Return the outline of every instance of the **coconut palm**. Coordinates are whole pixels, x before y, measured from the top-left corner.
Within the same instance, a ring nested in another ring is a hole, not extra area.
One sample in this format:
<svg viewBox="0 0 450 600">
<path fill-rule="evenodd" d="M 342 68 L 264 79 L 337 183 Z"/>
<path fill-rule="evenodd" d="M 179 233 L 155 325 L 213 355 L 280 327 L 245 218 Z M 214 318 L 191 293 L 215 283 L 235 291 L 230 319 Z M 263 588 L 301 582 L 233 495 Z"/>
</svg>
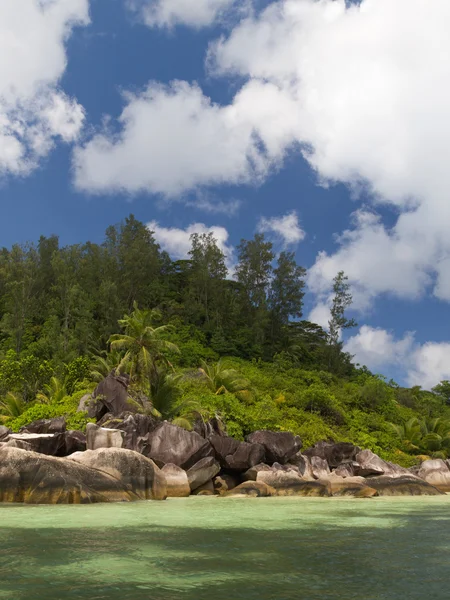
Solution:
<svg viewBox="0 0 450 600">
<path fill-rule="evenodd" d="M 53 376 L 48 384 L 44 386 L 43 391 L 37 394 L 36 398 L 40 403 L 47 404 L 57 403 L 63 400 L 64 397 L 68 395 L 66 383 L 66 379 L 60 379 L 54 376 Z"/>
<path fill-rule="evenodd" d="M 415 417 L 400 425 L 390 423 L 391 428 L 397 435 L 401 441 L 405 450 L 410 451 L 416 451 L 420 450 L 422 437 L 422 434 L 419 420 Z"/>
<path fill-rule="evenodd" d="M 450 422 L 439 418 L 418 420 L 417 418 L 413 418 L 401 425 L 397 425 L 391 424 L 391 427 L 401 440 L 405 450 L 412 452 L 421 452 L 442 453 L 450 449 Z"/>
<path fill-rule="evenodd" d="M 95 356 L 90 368 L 90 377 L 92 381 L 99 382 L 101 381 L 113 371 L 119 372 L 118 368 L 123 358 L 123 353 L 116 350 L 109 352 L 104 351 Z"/>
<path fill-rule="evenodd" d="M 251 397 L 251 393 L 249 389 L 250 385 L 249 381 L 240 373 L 229 365 L 224 359 L 220 359 L 215 365 L 209 365 L 204 361 L 201 362 L 202 366 L 199 370 L 208 387 L 214 394 L 219 395 L 225 393 L 232 393 L 243 400 L 247 400 Z"/>
<path fill-rule="evenodd" d="M 3 401 L 0 401 L 0 412 L 1 412 L 8 417 L 19 417 L 26 409 L 26 404 L 21 396 L 12 392 L 8 392 L 5 397 Z"/>
<path fill-rule="evenodd" d="M 191 430 L 193 422 L 197 416 L 202 415 L 203 411 L 201 405 L 197 402 L 193 400 L 181 400 L 181 391 L 179 387 L 179 383 L 183 376 L 172 372 L 164 371 L 158 373 L 157 377 L 153 379 L 150 386 L 152 413 L 162 419 L 167 420 L 180 427 Z"/>
<path fill-rule="evenodd" d="M 158 310 L 140 310 L 135 302 L 134 309 L 132 313 L 119 320 L 119 325 L 123 328 L 125 333 L 112 335 L 109 340 L 111 351 L 126 351 L 117 368 L 118 372 L 128 370 L 130 377 L 140 383 L 147 389 L 152 379 L 157 378 L 157 365 L 161 364 L 172 367 L 166 355 L 170 352 L 180 353 L 178 347 L 174 344 L 164 339 L 164 335 L 170 330 L 170 326 L 154 326 L 154 322 L 162 318 Z"/>
</svg>

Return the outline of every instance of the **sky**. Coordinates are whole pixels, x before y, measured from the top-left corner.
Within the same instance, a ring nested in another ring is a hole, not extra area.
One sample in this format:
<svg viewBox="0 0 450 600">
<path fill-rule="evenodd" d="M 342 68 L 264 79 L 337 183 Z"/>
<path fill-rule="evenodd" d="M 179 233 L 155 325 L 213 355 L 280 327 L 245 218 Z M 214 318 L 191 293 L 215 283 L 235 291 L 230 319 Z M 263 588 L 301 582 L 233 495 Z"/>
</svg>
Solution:
<svg viewBox="0 0 450 600">
<path fill-rule="evenodd" d="M 298 262 L 308 269 L 304 317 L 327 326 L 334 275 L 344 269 L 352 286 L 354 302 L 351 314 L 360 325 L 344 335 L 345 347 L 359 363 L 404 385 L 420 385 L 427 389 L 450 376 L 450 235 L 449 170 L 450 108 L 450 2 L 443 0 L 1 0 L 0 13 L 0 244 L 5 247 L 57 233 L 63 245 L 92 241 L 102 243 L 105 229 L 131 213 L 151 227 L 159 244 L 175 258 L 187 256 L 190 233 L 213 230 L 232 270 L 239 241 L 263 231 L 278 251 L 295 251 Z"/>
</svg>

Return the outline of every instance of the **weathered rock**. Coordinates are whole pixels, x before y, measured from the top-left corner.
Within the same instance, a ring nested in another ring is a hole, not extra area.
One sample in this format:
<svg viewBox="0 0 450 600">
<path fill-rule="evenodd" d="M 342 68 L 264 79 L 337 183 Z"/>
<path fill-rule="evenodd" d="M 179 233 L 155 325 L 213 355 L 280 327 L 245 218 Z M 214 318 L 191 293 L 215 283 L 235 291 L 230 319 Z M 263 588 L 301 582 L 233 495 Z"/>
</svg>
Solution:
<svg viewBox="0 0 450 600">
<path fill-rule="evenodd" d="M 90 406 L 93 400 L 92 395 L 88 393 L 83 396 L 80 400 L 77 408 L 77 412 L 85 412 L 89 411 Z M 89 418 L 93 418 L 95 417 L 91 417 Z"/>
<path fill-rule="evenodd" d="M 360 476 L 367 477 L 380 475 L 399 476 L 409 474 L 408 470 L 393 463 L 385 461 L 369 450 L 363 450 L 356 455 L 356 463 L 360 466 L 355 466 L 355 474 Z"/>
<path fill-rule="evenodd" d="M 149 433 L 153 432 L 161 423 L 161 422 L 151 415 L 135 414 L 129 412 L 123 413 L 118 417 L 114 417 L 111 413 L 107 413 L 96 425 L 120 430 L 124 432 L 124 438 L 123 447 L 147 455 L 150 449 Z"/>
<path fill-rule="evenodd" d="M 268 485 L 262 482 L 250 481 L 246 481 L 225 494 L 225 496 L 230 497 L 268 497 L 277 495 L 276 490 L 272 488 Z"/>
<path fill-rule="evenodd" d="M 106 473 L 119 481 L 127 491 L 144 500 L 164 500 L 167 496 L 167 488 L 165 476 L 155 464 L 154 462 L 138 453 L 130 450 L 119 448 L 103 448 L 95 450 L 90 450 L 73 454 L 70 459 L 93 469 Z"/>
<path fill-rule="evenodd" d="M 264 463 L 259 464 L 252 467 L 242 474 L 242 479 L 245 481 L 257 481 L 257 477 L 260 471 L 264 471 L 269 472 L 273 472 L 274 468 Z"/>
<path fill-rule="evenodd" d="M 265 483 L 275 489 L 278 495 L 283 496 L 291 496 L 295 495 L 302 496 L 330 496 L 331 492 L 327 483 L 323 483 L 318 481 L 306 481 L 302 479 L 297 471 L 293 470 L 287 470 L 275 469 L 272 467 L 271 471 L 263 470 L 259 471 L 257 475 L 257 483 L 261 482 Z"/>
<path fill-rule="evenodd" d="M 222 468 L 234 471 L 238 471 L 242 472 L 247 470 L 251 467 L 264 461 L 265 451 L 263 446 L 259 444 L 253 444 L 245 442 L 240 442 L 232 438 L 228 437 L 212 435 L 209 440 L 215 452 L 216 456 Z"/>
<path fill-rule="evenodd" d="M 189 484 L 187 473 L 181 468 L 174 464 L 167 463 L 161 470 L 166 480 L 167 490 L 167 497 L 186 497 L 190 495 L 191 490 Z"/>
<path fill-rule="evenodd" d="M 294 456 L 298 453 L 302 446 L 301 438 L 289 432 L 276 432 L 265 430 L 260 430 L 250 434 L 246 437 L 246 441 L 252 444 L 259 444 L 263 446 L 265 451 L 265 462 L 270 465 L 276 462 L 281 464 L 285 464 Z"/>
<path fill-rule="evenodd" d="M 328 465 L 332 468 L 338 467 L 340 464 L 348 462 L 354 462 L 356 454 L 361 450 L 352 444 L 343 442 L 338 443 L 334 443 L 322 441 L 317 443 L 312 447 L 304 451 L 303 454 L 309 457 L 317 456 L 327 461 Z"/>
<path fill-rule="evenodd" d="M 442 459 L 435 459 L 433 460 L 427 460 L 422 463 L 417 473 L 418 477 L 440 490 L 444 492 L 450 492 L 450 471 L 448 465 Z"/>
<path fill-rule="evenodd" d="M 64 417 L 59 417 L 51 419 L 43 419 L 35 421 L 19 429 L 19 433 L 41 434 L 45 434 L 64 433 L 66 430 L 66 421 Z"/>
<path fill-rule="evenodd" d="M 136 496 L 125 489 L 121 482 L 107 474 L 93 469 L 69 459 L 53 457 L 4 446 L 0 450 L 0 502 L 36 504 L 78 504 L 104 502 L 117 502 L 137 500 Z"/>
<path fill-rule="evenodd" d="M 86 441 L 88 450 L 96 450 L 100 448 L 122 448 L 123 446 L 124 432 L 116 429 L 112 429 L 102 428 L 92 423 L 88 423 L 86 427 Z"/>
<path fill-rule="evenodd" d="M 11 429 L 10 429 L 5 426 L 0 426 L 0 441 L 2 441 L 6 439 L 12 432 Z"/>
<path fill-rule="evenodd" d="M 331 488 L 331 492 L 333 496 L 349 496 L 357 498 L 368 498 L 379 495 L 378 494 L 377 490 L 369 486 L 369 482 L 361 477 L 341 477 L 332 473 L 328 479 L 329 484 Z"/>
<path fill-rule="evenodd" d="M 215 491 L 220 495 L 222 495 L 238 486 L 240 482 L 237 477 L 229 474 L 222 473 L 213 479 L 213 483 Z"/>
<path fill-rule="evenodd" d="M 15 448 L 20 449 L 26 451 L 33 451 L 33 448 L 31 444 L 25 441 L 18 439 L 8 439 L 10 440 L 6 442 L 2 442 L 2 446 L 11 448 Z"/>
<path fill-rule="evenodd" d="M 118 416 L 124 412 L 136 412 L 136 407 L 135 403 L 129 401 L 128 392 L 129 380 L 129 376 L 125 374 L 121 375 L 116 375 L 112 372 L 97 386 L 92 395 L 93 400 L 99 400 L 104 408 L 103 412 L 100 416 L 108 412 Z"/>
<path fill-rule="evenodd" d="M 87 447 L 86 439 L 86 435 L 79 431 L 74 430 L 70 430 L 65 432 L 64 436 L 65 438 L 65 450 L 64 455 L 68 456 L 76 452 L 84 452 Z"/>
<path fill-rule="evenodd" d="M 379 496 L 401 496 L 434 495 L 441 495 L 445 493 L 428 483 L 410 474 L 398 476 L 373 476 L 366 479 L 367 485 L 377 490 Z"/>
<path fill-rule="evenodd" d="M 187 473 L 190 489 L 193 491 L 208 482 L 220 472 L 220 466 L 214 457 L 207 457 L 200 460 L 187 471 Z"/>
<path fill-rule="evenodd" d="M 315 479 L 327 479 L 330 474 L 330 470 L 327 461 L 317 456 L 313 456 L 310 458 L 311 464 L 312 472 Z"/>
<path fill-rule="evenodd" d="M 207 496 L 216 495 L 216 493 L 212 479 L 192 491 L 192 495 Z"/>
<path fill-rule="evenodd" d="M 193 430 L 207 440 L 211 435 L 216 435 L 225 436 L 226 434 L 223 429 L 221 422 L 217 418 L 213 418 L 205 422 L 202 418 L 197 418 L 194 423 Z"/>
<path fill-rule="evenodd" d="M 207 457 L 214 456 L 214 451 L 210 443 L 198 434 L 194 432 L 183 429 L 167 422 L 163 422 L 153 431 L 148 435 L 148 444 L 146 448 L 142 450 L 144 454 L 156 462 L 159 467 L 169 463 L 174 464 L 184 469 L 188 469 L 194 465 L 200 460 Z"/>
<path fill-rule="evenodd" d="M 359 464 L 354 462 L 352 463 L 344 463 L 338 466 L 333 472 L 338 476 L 346 478 L 349 477 L 354 477 L 356 472 L 359 471 L 360 465 L 357 465 Z"/>
<path fill-rule="evenodd" d="M 65 433 L 47 434 L 21 433 L 14 434 L 15 433 L 9 435 L 6 440 L 9 447 L 13 447 L 20 448 L 51 456 L 61 457 L 66 455 Z"/>
<path fill-rule="evenodd" d="M 309 457 L 304 455 L 299 451 L 295 456 L 290 459 L 288 464 L 291 464 L 299 469 L 300 474 L 304 480 L 314 480 L 314 477 L 310 459 Z"/>
</svg>

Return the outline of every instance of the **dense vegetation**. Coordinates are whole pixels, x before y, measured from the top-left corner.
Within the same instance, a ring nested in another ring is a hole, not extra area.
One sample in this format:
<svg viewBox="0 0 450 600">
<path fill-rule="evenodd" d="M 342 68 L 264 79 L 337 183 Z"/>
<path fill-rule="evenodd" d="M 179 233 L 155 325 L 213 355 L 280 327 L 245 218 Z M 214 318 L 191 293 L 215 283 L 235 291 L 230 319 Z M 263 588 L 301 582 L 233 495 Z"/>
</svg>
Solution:
<svg viewBox="0 0 450 600">
<path fill-rule="evenodd" d="M 289 430 L 301 435 L 306 446 L 322 439 L 346 440 L 374 450 L 385 458 L 412 465 L 420 454 L 446 457 L 450 442 L 450 383 L 442 382 L 431 392 L 403 388 L 352 364 L 352 357 L 342 351 L 341 331 L 356 324 L 345 315 L 353 299 L 344 273 L 336 274 L 329 332 L 302 319 L 305 269 L 297 264 L 293 253 L 283 252 L 276 258 L 271 243 L 260 234 L 239 245 L 235 278 L 229 278 L 225 257 L 211 234 L 193 235 L 189 260 L 173 261 L 160 249 L 151 232 L 131 215 L 121 225 L 108 227 L 103 245 L 90 243 L 60 248 L 57 236 L 41 237 L 38 243 L 0 250 L 0 419 L 15 430 L 32 420 L 66 414 L 70 428 L 83 428 L 88 420 L 86 414 L 75 412 L 80 398 L 113 369 L 131 375 L 130 403 L 189 428 L 194 418 L 216 416 L 224 422 L 230 435 L 240 438 L 257 429 Z"/>
</svg>

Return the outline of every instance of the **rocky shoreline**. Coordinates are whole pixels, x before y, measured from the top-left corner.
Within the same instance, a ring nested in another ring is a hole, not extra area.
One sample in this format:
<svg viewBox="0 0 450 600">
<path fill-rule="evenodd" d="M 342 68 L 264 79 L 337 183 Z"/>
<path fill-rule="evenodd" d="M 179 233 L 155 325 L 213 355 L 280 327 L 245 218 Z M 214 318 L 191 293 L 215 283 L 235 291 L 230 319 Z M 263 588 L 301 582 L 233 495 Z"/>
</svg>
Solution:
<svg viewBox="0 0 450 600">
<path fill-rule="evenodd" d="M 407 469 L 385 461 L 369 450 L 364 450 L 349 443 L 335 443 L 324 441 L 302 451 L 301 439 L 289 432 L 255 431 L 242 442 L 227 436 L 214 419 L 206 423 L 198 421 L 191 432 L 151 416 L 132 412 L 120 397 L 122 383 L 110 375 L 102 387 L 103 392 L 83 399 L 79 410 L 88 410 L 98 424 L 89 423 L 85 434 L 79 431 L 67 431 L 65 418 L 36 421 L 14 433 L 5 427 L 0 427 L 0 502 L 35 504 L 73 504 L 153 500 L 194 495 L 215 495 L 225 497 L 245 497 L 294 496 L 327 497 L 351 496 L 357 498 L 406 495 L 440 495 L 450 491 L 450 460 L 426 460 L 419 466 Z"/>
</svg>

